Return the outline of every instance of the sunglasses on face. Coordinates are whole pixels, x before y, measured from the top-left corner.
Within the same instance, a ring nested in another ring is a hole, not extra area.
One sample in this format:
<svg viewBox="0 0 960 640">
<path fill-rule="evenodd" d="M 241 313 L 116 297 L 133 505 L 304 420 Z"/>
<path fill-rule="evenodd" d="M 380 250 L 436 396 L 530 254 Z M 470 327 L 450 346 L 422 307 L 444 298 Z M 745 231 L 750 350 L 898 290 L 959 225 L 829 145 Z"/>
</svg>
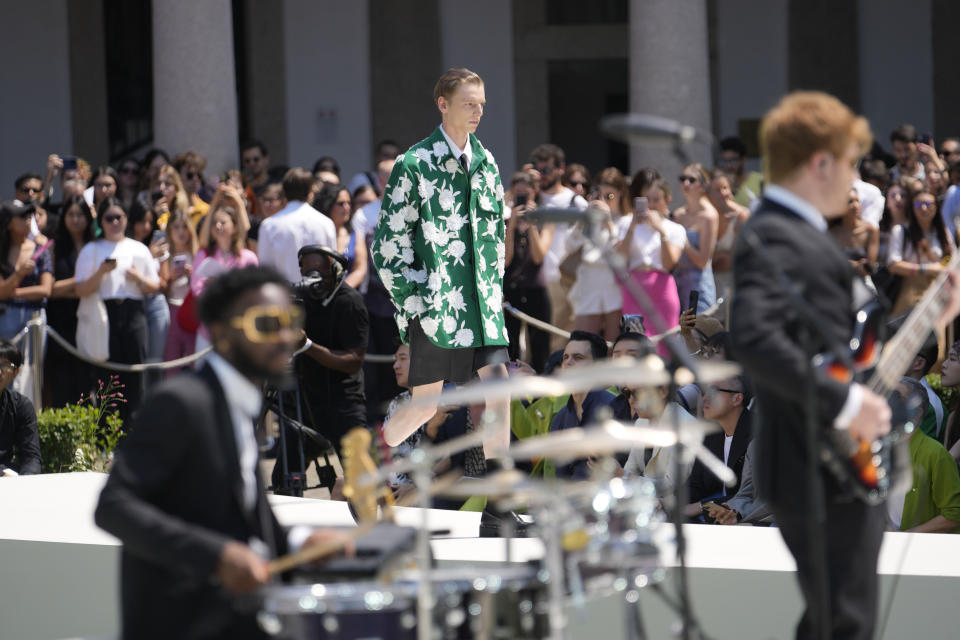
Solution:
<svg viewBox="0 0 960 640">
<path fill-rule="evenodd" d="M 200 177 L 200 174 L 197 172 L 186 172 L 185 176 L 187 180 L 194 180 Z"/>
<path fill-rule="evenodd" d="M 22 189 L 25 193 L 32 194 L 38 194 L 42 193 L 42 188 L 25 187 Z"/>
<path fill-rule="evenodd" d="M 682 175 L 677 179 L 683 184 L 693 184 L 698 182 L 698 178 L 692 176 Z"/>
<path fill-rule="evenodd" d="M 0 364 L 0 374 L 7 375 L 16 372 L 18 368 L 11 363 L 6 361 Z"/>
<path fill-rule="evenodd" d="M 114 215 L 103 216 L 103 223 L 111 224 L 119 222 L 123 219 L 122 216 Z"/>
<path fill-rule="evenodd" d="M 259 343 L 282 342 L 282 331 L 287 330 L 297 331 L 303 327 L 302 314 L 297 307 L 284 308 L 277 306 L 256 305 L 249 308 L 240 316 L 234 317 L 230 323 L 232 327 L 242 330 L 245 336 L 250 342 Z"/>
<path fill-rule="evenodd" d="M 914 209 L 922 209 L 924 210 L 932 208 L 935 206 L 935 203 L 930 201 L 918 201 L 913 203 Z"/>
<path fill-rule="evenodd" d="M 584 189 L 586 189 L 589 187 L 589 183 L 586 181 L 574 181 L 570 182 L 570 187 L 580 187 Z"/>
</svg>

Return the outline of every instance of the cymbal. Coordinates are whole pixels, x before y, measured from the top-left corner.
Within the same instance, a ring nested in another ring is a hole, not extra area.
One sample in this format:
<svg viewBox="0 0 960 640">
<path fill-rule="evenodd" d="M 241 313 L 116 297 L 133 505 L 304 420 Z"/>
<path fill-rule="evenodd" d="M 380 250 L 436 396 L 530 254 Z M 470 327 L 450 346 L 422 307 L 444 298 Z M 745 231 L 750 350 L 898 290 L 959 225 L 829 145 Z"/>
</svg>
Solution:
<svg viewBox="0 0 960 640">
<path fill-rule="evenodd" d="M 466 498 L 481 495 L 496 499 L 508 497 L 514 499 L 530 499 L 537 501 L 542 498 L 548 498 L 554 495 L 559 487 L 570 483 L 559 480 L 548 481 L 532 478 L 526 473 L 516 470 L 504 470 L 479 478 L 463 478 L 450 486 L 441 488 L 431 492 L 442 497 L 457 498 Z"/>
<path fill-rule="evenodd" d="M 509 378 L 473 382 L 453 389 L 411 399 L 408 403 L 411 407 L 434 406 L 459 406 L 482 403 L 495 400 L 529 397 L 557 397 L 569 394 L 617 386 L 639 387 L 644 386 L 662 386 L 670 383 L 670 374 L 661 359 L 655 356 L 639 359 L 628 357 L 605 360 L 561 370 L 558 374 L 551 376 L 514 376 Z M 727 379 L 739 373 L 740 367 L 732 363 L 697 362 L 699 381 L 707 383 Z M 691 383 L 694 379 L 693 373 L 682 367 L 677 373 L 677 382 L 682 385 Z"/>
<path fill-rule="evenodd" d="M 539 436 L 530 437 L 513 444 L 507 451 L 508 456 L 516 460 L 547 458 L 562 460 L 607 455 L 631 450 L 636 447 L 665 447 L 675 445 L 678 440 L 677 434 L 672 425 L 665 422 L 643 427 L 632 426 L 615 420 L 607 420 L 598 425 L 566 429 Z M 693 441 L 699 443 L 705 434 L 718 431 L 720 426 L 711 422 L 686 420 L 681 422 L 679 440 L 683 442 Z"/>
</svg>

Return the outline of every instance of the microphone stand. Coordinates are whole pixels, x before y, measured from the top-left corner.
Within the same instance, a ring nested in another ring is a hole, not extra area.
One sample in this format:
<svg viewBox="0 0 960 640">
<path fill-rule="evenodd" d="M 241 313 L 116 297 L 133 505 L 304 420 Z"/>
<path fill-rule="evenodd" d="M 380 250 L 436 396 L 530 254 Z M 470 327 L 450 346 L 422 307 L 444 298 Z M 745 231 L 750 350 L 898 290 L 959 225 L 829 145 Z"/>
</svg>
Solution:
<svg viewBox="0 0 960 640">
<path fill-rule="evenodd" d="M 674 492 L 674 507 L 671 515 L 675 528 L 678 569 L 678 595 L 681 620 L 681 637 L 685 640 L 706 638 L 693 612 L 689 591 L 688 574 L 686 566 L 686 544 L 683 526 L 685 519 L 684 508 L 688 498 L 686 483 L 681 481 L 685 455 L 676 455 L 673 459 L 675 481 Z M 608 243 L 604 243 L 600 237 L 600 228 L 603 223 L 598 216 L 588 216 L 589 228 L 586 235 L 590 243 L 601 252 L 602 258 L 633 299 L 646 313 L 652 322 L 652 329 L 659 334 L 667 330 L 666 323 L 646 293 L 630 276 L 625 259 Z M 668 398 L 675 397 L 678 389 L 676 374 L 680 368 L 688 368 L 694 375 L 694 381 L 699 380 L 699 365 L 686 351 L 681 339 L 674 335 L 663 340 L 671 356 L 667 364 L 669 374 Z M 677 438 L 678 452 L 682 454 L 684 441 L 681 437 L 680 417 L 678 411 L 672 411 L 671 423 Z M 683 153 L 678 142 L 677 153 Z"/>
</svg>

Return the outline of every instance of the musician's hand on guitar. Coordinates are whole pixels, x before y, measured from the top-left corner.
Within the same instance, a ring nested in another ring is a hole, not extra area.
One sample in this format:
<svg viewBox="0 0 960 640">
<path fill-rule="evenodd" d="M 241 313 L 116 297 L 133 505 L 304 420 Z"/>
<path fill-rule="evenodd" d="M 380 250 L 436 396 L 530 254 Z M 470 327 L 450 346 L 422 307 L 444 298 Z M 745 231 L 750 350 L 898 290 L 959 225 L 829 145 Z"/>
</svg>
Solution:
<svg viewBox="0 0 960 640">
<path fill-rule="evenodd" d="M 863 395 L 860 410 L 849 423 L 848 432 L 852 438 L 868 442 L 872 442 L 890 431 L 891 427 L 891 411 L 886 399 L 862 386 Z"/>
<path fill-rule="evenodd" d="M 270 576 L 267 562 L 247 545 L 236 541 L 229 541 L 223 547 L 216 570 L 216 575 L 222 585 L 230 591 L 239 594 L 245 594 L 267 583 Z"/>
</svg>

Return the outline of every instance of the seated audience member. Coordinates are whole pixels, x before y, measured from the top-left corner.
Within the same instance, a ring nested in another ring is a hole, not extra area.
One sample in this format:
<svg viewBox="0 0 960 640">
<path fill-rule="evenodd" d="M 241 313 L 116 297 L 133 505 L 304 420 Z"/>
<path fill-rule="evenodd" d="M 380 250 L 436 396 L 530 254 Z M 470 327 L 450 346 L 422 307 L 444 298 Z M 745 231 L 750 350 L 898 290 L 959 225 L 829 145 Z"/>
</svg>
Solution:
<svg viewBox="0 0 960 640">
<path fill-rule="evenodd" d="M 425 442 L 436 444 L 466 434 L 468 430 L 474 430 L 467 406 L 454 409 L 441 407 L 434 416 L 405 439 L 401 444 L 390 448 L 390 454 L 393 459 L 408 457 L 412 451 Z M 445 473 L 452 469 L 462 469 L 465 476 L 476 477 L 482 476 L 486 469 L 483 448 L 479 446 L 440 461 L 434 467 L 434 474 Z M 410 362 L 408 345 L 401 344 L 396 350 L 393 371 L 398 386 L 405 389 L 391 401 L 387 410 L 385 422 L 395 412 L 400 404 L 410 399 L 409 383 L 408 379 Z M 412 479 L 405 473 L 394 473 L 389 481 L 399 497 L 412 490 Z"/>
<path fill-rule="evenodd" d="M 956 341 L 950 348 L 947 357 L 941 365 L 941 386 L 945 389 L 951 388 L 956 390 L 960 385 L 960 341 Z M 943 443 L 954 458 L 960 461 L 960 415 L 955 404 L 945 421 Z"/>
<path fill-rule="evenodd" d="M 634 332 L 627 331 L 621 333 L 613 343 L 610 354 L 611 359 L 626 357 L 640 359 L 655 353 L 656 348 L 651 340 L 644 335 Z M 632 390 L 628 387 L 621 387 L 618 394 L 611 404 L 614 419 L 625 421 L 631 421 L 636 418 L 630 405 Z"/>
<path fill-rule="evenodd" d="M 593 421 L 598 410 L 611 404 L 615 395 L 603 389 L 586 392 L 572 393 L 566 404 L 554 417 L 550 425 L 550 432 L 589 425 Z M 603 359 L 607 356 L 607 345 L 599 335 L 583 331 L 575 330 L 571 334 L 564 351 L 561 367 L 564 370 L 587 365 Z M 563 478 L 586 479 L 589 474 L 588 462 L 585 458 L 556 466 L 556 477 Z"/>
<path fill-rule="evenodd" d="M 734 496 L 727 501 L 720 504 L 713 503 L 707 506 L 706 514 L 715 520 L 717 524 L 727 525 L 741 523 L 767 523 L 772 522 L 772 515 L 765 502 L 759 498 L 753 479 L 753 466 L 754 444 L 752 438 L 745 453 L 739 489 Z"/>
<path fill-rule="evenodd" d="M 888 512 L 892 525 L 902 531 L 941 533 L 960 533 L 960 475 L 956 462 L 940 443 L 927 436 L 917 428 L 909 436 L 909 449 L 912 468 L 912 486 L 903 494 L 894 492 L 887 500 Z M 913 397 L 918 405 L 922 406 L 927 393 L 915 379 L 903 377 L 898 390 L 909 406 Z M 919 409 L 914 413 L 919 415 Z"/>
<path fill-rule="evenodd" d="M 0 478 L 19 475 L 36 474 L 41 473 L 41 456 L 36 415 L 33 403 L 27 398 L 10 388 L 19 371 L 24 359 L 17 347 L 7 340 L 0 340 Z"/>
<path fill-rule="evenodd" d="M 636 447 L 630 451 L 624 467 L 624 477 L 643 476 L 655 482 L 657 497 L 663 498 L 672 494 L 676 485 L 675 466 L 673 457 L 677 451 L 674 446 L 658 447 Z M 631 396 L 631 406 L 638 417 L 635 423 L 639 428 L 654 424 L 671 425 L 677 417 L 681 422 L 696 422 L 696 418 L 675 402 L 667 402 L 669 388 L 663 387 L 636 389 Z M 684 464 L 679 482 L 686 482 L 690 471 L 689 464 Z"/>
<path fill-rule="evenodd" d="M 726 361 L 730 352 L 730 336 L 729 332 L 721 330 L 709 336 L 693 354 L 696 358 L 707 361 Z M 698 383 L 692 383 L 677 389 L 677 401 L 690 413 L 698 416 L 702 414 L 701 407 L 704 395 L 703 391 Z M 710 326 L 709 331 L 713 331 L 712 323 L 701 323 L 701 320 L 712 320 L 714 319 L 701 317 L 697 319 L 697 325 Z M 693 329 L 701 335 L 706 335 L 699 329 Z"/>
<path fill-rule="evenodd" d="M 904 376 L 917 380 L 926 392 L 927 403 L 923 405 L 925 410 L 919 428 L 928 436 L 938 441 L 942 440 L 945 413 L 942 401 L 927 381 L 926 376 L 935 364 L 938 358 L 938 343 L 932 332 L 911 363 Z"/>
<path fill-rule="evenodd" d="M 830 220 L 828 224 L 829 232 L 836 242 L 842 248 L 855 272 L 867 281 L 870 277 L 876 265 L 879 248 L 879 229 L 862 219 L 861 203 L 856 189 L 852 188 L 848 195 L 848 204 L 844 216 Z"/>
<path fill-rule="evenodd" d="M 751 396 L 741 375 L 707 387 L 703 405 L 703 415 L 705 419 L 719 423 L 723 431 L 706 435 L 703 442 L 704 447 L 722 461 L 729 468 L 733 470 L 737 477 L 736 483 L 731 487 L 726 486 L 699 460 L 695 461 L 688 482 L 688 495 L 691 503 L 688 507 L 688 513 L 693 516 L 700 515 L 701 503 L 708 500 L 716 502 L 736 494 L 739 488 L 747 446 L 751 438 L 751 414 L 746 410 Z"/>
</svg>

